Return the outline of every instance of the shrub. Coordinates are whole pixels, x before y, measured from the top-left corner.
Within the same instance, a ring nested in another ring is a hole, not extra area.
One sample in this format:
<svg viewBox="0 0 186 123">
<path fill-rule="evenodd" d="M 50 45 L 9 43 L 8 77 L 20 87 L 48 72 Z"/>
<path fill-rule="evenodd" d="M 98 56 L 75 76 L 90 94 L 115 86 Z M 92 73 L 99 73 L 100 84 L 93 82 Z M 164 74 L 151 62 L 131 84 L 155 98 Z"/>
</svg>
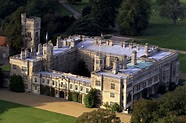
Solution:
<svg viewBox="0 0 186 123">
<path fill-rule="evenodd" d="M 79 93 L 76 92 L 72 92 L 72 101 L 77 102 L 78 102 L 78 97 Z"/>
<path fill-rule="evenodd" d="M 72 94 L 69 90 L 68 93 L 68 101 L 72 101 Z"/>
<path fill-rule="evenodd" d="M 165 84 L 160 84 L 158 89 L 158 93 L 163 94 L 167 93 L 166 92 L 166 88 Z"/>
<path fill-rule="evenodd" d="M 11 76 L 10 77 L 10 83 L 9 88 L 10 86 L 10 91 L 17 92 L 24 92 L 24 85 L 22 77 L 19 75 L 13 75 Z"/>
<path fill-rule="evenodd" d="M 111 111 L 115 111 L 120 112 L 120 109 L 118 104 L 116 103 L 114 103 L 114 104 L 110 106 Z"/>
<path fill-rule="evenodd" d="M 96 105 L 97 99 L 98 101 L 97 93 L 97 89 L 92 89 L 87 93 L 89 94 L 85 95 L 84 99 L 84 103 L 86 107 L 91 108 L 95 107 Z"/>
</svg>

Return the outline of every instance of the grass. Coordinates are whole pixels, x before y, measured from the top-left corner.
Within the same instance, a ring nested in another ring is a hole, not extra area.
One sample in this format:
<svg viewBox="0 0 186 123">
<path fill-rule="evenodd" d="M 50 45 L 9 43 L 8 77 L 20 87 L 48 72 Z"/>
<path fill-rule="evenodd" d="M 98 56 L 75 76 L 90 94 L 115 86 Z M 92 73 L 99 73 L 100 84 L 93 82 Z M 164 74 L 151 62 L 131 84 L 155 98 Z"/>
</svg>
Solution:
<svg viewBox="0 0 186 123">
<path fill-rule="evenodd" d="M 1 100 L 0 101 L 0 123 L 73 123 L 77 120 L 75 119 L 77 118 L 69 116 L 56 113 L 39 109 L 38 109 L 31 107 L 26 106 L 14 103 Z"/>
<path fill-rule="evenodd" d="M 70 4 L 70 5 L 80 13 L 81 13 L 83 8 L 88 5 L 89 1 L 90 0 L 82 0 L 82 2 L 78 2 L 75 4 L 74 5 Z"/>
<path fill-rule="evenodd" d="M 156 0 L 152 0 L 152 11 L 153 9 L 149 23 L 149 26 L 143 36 L 138 37 L 136 38 L 142 39 L 142 42 L 140 43 L 144 43 L 148 42 L 150 44 L 157 45 L 161 47 L 174 49 L 179 50 L 186 50 L 186 40 L 185 42 L 186 36 L 186 19 L 177 21 L 177 25 L 173 25 L 173 21 L 169 19 L 161 19 L 163 18 L 159 17 L 160 7 L 157 5 Z M 183 2 L 186 8 L 186 0 L 181 0 L 181 2 Z"/>
<path fill-rule="evenodd" d="M 9 72 L 10 70 L 10 66 L 8 65 L 4 65 L 0 66 L 0 67 L 2 70 L 3 71 Z"/>
<path fill-rule="evenodd" d="M 186 54 L 178 54 L 178 55 L 180 62 L 180 68 L 181 72 L 186 73 Z"/>
</svg>

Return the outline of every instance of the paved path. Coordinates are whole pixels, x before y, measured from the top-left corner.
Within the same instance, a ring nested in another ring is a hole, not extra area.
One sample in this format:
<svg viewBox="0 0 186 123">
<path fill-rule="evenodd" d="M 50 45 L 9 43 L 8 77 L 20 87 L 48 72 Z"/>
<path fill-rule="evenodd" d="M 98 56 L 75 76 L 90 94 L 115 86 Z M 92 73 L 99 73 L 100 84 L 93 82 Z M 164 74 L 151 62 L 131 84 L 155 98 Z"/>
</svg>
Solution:
<svg viewBox="0 0 186 123">
<path fill-rule="evenodd" d="M 68 10 L 75 15 L 73 15 L 77 20 L 81 15 L 81 14 L 67 3 L 67 2 L 63 0 L 59 0 L 60 3 Z"/>
<path fill-rule="evenodd" d="M 72 116 L 76 117 L 80 116 L 83 112 L 89 112 L 93 110 L 95 110 L 95 108 L 93 109 L 87 108 L 83 105 L 82 104 L 69 101 L 61 100 L 63 99 L 56 98 L 40 95 L 38 95 L 30 93 L 17 93 L 11 92 L 6 89 L 0 89 L 0 99 L 4 100 L 21 104 L 30 106 L 41 109 L 50 111 L 55 112 Z M 117 114 L 121 119 L 124 123 L 129 123 L 130 117 L 129 115 L 121 114 Z"/>
</svg>

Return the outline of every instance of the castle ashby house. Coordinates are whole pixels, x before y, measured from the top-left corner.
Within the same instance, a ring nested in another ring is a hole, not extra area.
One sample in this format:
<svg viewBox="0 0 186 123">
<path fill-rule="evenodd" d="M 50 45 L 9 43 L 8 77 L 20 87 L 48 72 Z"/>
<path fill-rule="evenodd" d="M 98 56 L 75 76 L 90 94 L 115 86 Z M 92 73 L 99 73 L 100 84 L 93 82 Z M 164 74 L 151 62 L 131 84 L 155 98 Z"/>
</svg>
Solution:
<svg viewBox="0 0 186 123">
<path fill-rule="evenodd" d="M 142 98 L 144 89 L 146 91 L 146 95 L 148 96 L 157 92 L 158 87 L 161 83 L 166 85 L 168 87 L 170 82 L 178 83 L 179 73 L 179 67 L 178 54 L 168 50 L 162 50 L 156 46 L 152 46 L 147 44 L 143 45 L 135 44 L 136 43 L 118 42 L 100 37 L 91 37 L 80 35 L 68 36 L 70 37 L 62 39 L 59 36 L 54 47 L 51 41 L 44 44 L 39 44 L 39 31 L 31 30 L 28 34 L 32 39 L 26 46 L 32 50 L 30 52 L 27 48 L 21 51 L 21 53 L 11 57 L 10 56 L 11 74 L 22 75 L 24 82 L 26 91 L 38 94 L 42 94 L 42 88 L 48 86 L 50 89 L 51 96 L 67 99 L 69 91 L 73 92 L 73 91 L 81 93 L 83 97 L 92 88 L 99 89 L 102 97 L 102 104 L 109 101 L 109 104 L 117 103 L 122 111 L 125 112 L 127 108 L 131 107 L 134 101 Z M 86 66 L 91 73 L 91 77 L 86 77 L 73 74 L 77 67 L 80 60 L 84 61 Z M 31 28 L 25 23 L 26 27 Z M 37 24 L 33 24 L 33 26 L 37 26 Z M 32 22 L 35 22 L 34 18 Z M 40 27 L 40 23 L 39 23 L 38 27 Z"/>
</svg>

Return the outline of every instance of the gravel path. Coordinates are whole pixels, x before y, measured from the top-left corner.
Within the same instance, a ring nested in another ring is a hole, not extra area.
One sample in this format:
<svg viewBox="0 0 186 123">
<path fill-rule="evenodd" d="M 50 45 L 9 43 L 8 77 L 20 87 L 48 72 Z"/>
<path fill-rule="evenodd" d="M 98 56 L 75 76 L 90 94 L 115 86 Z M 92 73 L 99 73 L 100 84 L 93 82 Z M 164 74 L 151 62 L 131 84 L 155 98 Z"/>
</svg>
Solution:
<svg viewBox="0 0 186 123">
<path fill-rule="evenodd" d="M 85 106 L 79 103 L 71 102 L 72 101 L 67 101 L 57 98 L 50 97 L 41 95 L 38 95 L 30 93 L 17 93 L 11 92 L 6 89 L 0 89 L 0 99 L 4 100 L 21 104 L 30 106 L 41 109 L 50 111 L 55 112 L 72 116 L 76 117 L 80 116 L 83 112 L 89 112 L 93 110 L 95 109 L 93 109 L 85 108 Z M 120 114 L 116 114 L 121 118 L 122 122 L 127 123 L 129 123 L 130 117 L 131 116 L 127 115 L 119 113 Z"/>
</svg>

